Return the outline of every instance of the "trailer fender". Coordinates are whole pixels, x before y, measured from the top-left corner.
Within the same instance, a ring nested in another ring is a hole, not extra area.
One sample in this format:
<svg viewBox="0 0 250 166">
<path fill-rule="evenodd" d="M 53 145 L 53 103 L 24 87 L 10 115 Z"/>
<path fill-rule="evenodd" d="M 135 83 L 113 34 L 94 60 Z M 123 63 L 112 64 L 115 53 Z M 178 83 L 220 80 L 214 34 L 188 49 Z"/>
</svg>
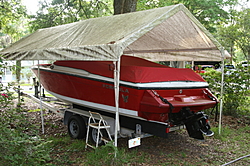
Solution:
<svg viewBox="0 0 250 166">
<path fill-rule="evenodd" d="M 73 115 L 73 113 L 68 111 L 65 111 L 64 116 L 64 121 L 63 119 L 64 125 L 67 125 L 68 123 L 69 118 Z"/>
</svg>

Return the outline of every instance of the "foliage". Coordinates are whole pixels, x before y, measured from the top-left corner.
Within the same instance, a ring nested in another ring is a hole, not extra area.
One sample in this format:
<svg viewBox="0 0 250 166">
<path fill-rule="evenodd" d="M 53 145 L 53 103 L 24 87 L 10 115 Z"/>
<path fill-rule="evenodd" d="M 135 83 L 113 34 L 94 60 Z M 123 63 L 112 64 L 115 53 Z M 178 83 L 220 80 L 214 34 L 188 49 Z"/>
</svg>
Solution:
<svg viewBox="0 0 250 166">
<path fill-rule="evenodd" d="M 180 3 L 184 4 L 187 8 L 210 32 L 214 32 L 216 31 L 215 26 L 221 24 L 221 22 L 225 22 L 229 17 L 229 12 L 225 11 L 225 7 L 231 6 L 237 3 L 237 0 L 226 0 L 228 1 L 220 0 L 174 0 L 176 1 L 168 0 L 157 0 L 159 1 L 153 0 L 138 0 L 137 8 L 138 12 L 140 10 L 152 9 L 153 8 L 167 6 L 171 5 L 180 4 Z"/>
<path fill-rule="evenodd" d="M 246 59 L 250 60 L 250 9 L 246 9 L 241 12 L 240 12 L 239 16 L 236 21 L 237 21 L 235 26 L 237 27 L 237 33 L 238 37 L 236 39 L 236 44 L 242 51 L 246 58 Z"/>
<path fill-rule="evenodd" d="M 32 16 L 33 21 L 31 21 L 32 26 L 31 27 L 32 31 L 39 29 L 73 22 L 85 19 L 104 16 L 111 15 L 113 14 L 113 3 L 116 2 L 116 9 L 120 1 L 108 0 L 101 1 L 97 0 L 86 0 L 82 1 L 74 0 L 70 0 L 66 1 L 62 0 L 53 0 L 52 3 L 45 2 L 41 4 L 41 9 L 37 12 L 37 16 Z M 137 6 L 136 10 L 138 11 L 177 4 L 181 3 L 185 5 L 191 12 L 210 32 L 216 32 L 215 26 L 220 24 L 228 19 L 229 19 L 229 12 L 225 10 L 226 7 L 230 7 L 236 4 L 238 0 L 229 0 L 225 1 L 221 0 L 196 0 L 192 1 L 188 0 L 174 0 L 176 1 L 168 0 L 137 0 Z M 126 0 L 125 3 L 135 3 L 136 0 Z M 132 6 L 128 4 L 127 6 Z"/>
<path fill-rule="evenodd" d="M 0 83 L 0 110 L 2 110 L 2 109 L 10 107 L 13 103 L 12 104 L 13 99 L 15 99 L 14 95 L 13 94 L 15 93 L 10 90 L 10 86 L 12 86 L 12 84 L 7 85 L 9 86 L 4 87 L 2 83 Z"/>
<path fill-rule="evenodd" d="M 111 15 L 110 6 L 111 6 L 110 1 L 111 0 L 98 1 L 100 0 L 85 0 L 81 1 L 75 0 L 66 0 L 68 1 L 60 0 L 54 0 L 50 3 L 46 1 L 40 4 L 41 6 L 39 10 L 36 15 L 30 16 L 30 17 L 33 21 L 30 22 L 31 26 L 30 27 L 30 31 L 34 31 L 38 29 L 50 27 L 74 22 L 85 19 L 104 16 Z"/>
<path fill-rule="evenodd" d="M 242 53 L 243 53 L 245 57 L 244 59 L 250 59 L 250 9 L 244 9 L 243 11 L 237 12 L 238 11 L 231 12 L 231 22 L 229 22 L 225 27 L 225 23 L 218 26 L 217 27 L 218 30 L 216 36 L 219 41 L 226 49 L 230 51 L 230 54 L 234 57 L 236 49 L 240 49 Z"/>
<path fill-rule="evenodd" d="M 11 84 L 5 86 L 0 82 L 0 122 L 1 120 L 0 127 L 0 149 L 1 147 L 0 156 L 1 164 L 6 165 L 41 165 L 50 159 L 48 149 L 46 149 L 47 142 L 43 142 L 43 141 L 38 135 L 37 137 L 36 129 L 28 123 L 27 118 L 21 107 L 16 105 L 14 101 L 16 97 L 15 97 L 13 89 L 17 89 Z M 0 63 L 0 68 L 4 67 L 4 63 Z"/>
<path fill-rule="evenodd" d="M 9 84 L 9 86 L 4 87 L 1 81 L 2 81 L 1 79 L 0 84 L 0 110 L 1 110 L 5 108 L 9 108 L 13 103 L 13 101 L 15 98 L 13 95 L 13 90 L 12 92 L 10 87 L 13 87 L 12 84 Z M 1 56 L 0 59 L 0 74 L 1 76 L 2 72 L 7 66 L 6 66 L 7 64 L 2 61 Z"/>
<path fill-rule="evenodd" d="M 7 33 L 14 41 L 18 39 L 24 35 L 25 31 L 22 26 L 23 26 L 25 15 L 26 17 L 26 8 L 21 4 L 21 0 L 2 0 L 0 6 L 0 40 L 2 47 L 6 47 L 6 44 L 4 40 L 7 40 L 3 37 L 5 37 Z"/>
<path fill-rule="evenodd" d="M 250 67 L 246 68 L 244 68 L 241 66 L 237 66 L 235 71 L 229 70 L 225 68 L 224 82 L 223 105 L 223 113 L 226 115 L 231 115 L 237 117 L 243 115 L 250 115 L 250 105 L 249 94 L 250 96 L 249 86 L 250 74 L 249 76 Z M 211 90 L 215 93 L 220 97 L 221 85 L 221 72 L 219 72 L 215 70 L 210 70 L 202 74 L 201 72 L 201 74 L 209 84 Z"/>
</svg>

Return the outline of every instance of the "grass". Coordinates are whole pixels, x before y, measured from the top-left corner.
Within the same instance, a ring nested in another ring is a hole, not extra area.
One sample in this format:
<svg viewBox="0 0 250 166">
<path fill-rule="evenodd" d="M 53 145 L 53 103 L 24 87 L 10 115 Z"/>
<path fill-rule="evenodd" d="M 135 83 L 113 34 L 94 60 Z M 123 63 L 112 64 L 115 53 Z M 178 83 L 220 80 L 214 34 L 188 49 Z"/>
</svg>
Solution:
<svg viewBox="0 0 250 166">
<path fill-rule="evenodd" d="M 20 86 L 34 86 L 31 84 L 27 83 L 24 83 L 20 84 Z"/>
<path fill-rule="evenodd" d="M 123 148 L 119 148 L 119 151 L 117 148 L 110 144 L 100 147 L 95 150 L 91 149 L 92 148 L 85 149 L 85 144 L 84 140 L 74 140 L 67 136 L 68 137 L 59 137 L 61 138 L 52 137 L 48 138 L 50 142 L 51 142 L 49 146 L 51 150 L 51 157 L 52 159 L 51 162 L 47 164 L 49 165 L 92 165 L 96 166 L 107 165 L 113 164 L 111 165 L 126 165 L 132 163 L 140 163 L 146 160 L 144 155 L 142 154 L 138 155 L 136 150 L 134 151 L 128 152 L 128 150 Z M 117 156 L 115 158 L 115 152 Z"/>
<path fill-rule="evenodd" d="M 174 166 L 184 165 L 191 166 L 198 166 L 207 165 L 211 166 L 216 165 L 221 165 L 243 156 L 250 154 L 250 146 L 249 142 L 250 138 L 250 126 L 246 125 L 237 129 L 227 126 L 222 128 L 221 136 L 218 133 L 218 128 L 211 128 L 215 133 L 214 137 L 208 138 L 208 142 L 214 143 L 205 147 L 206 153 L 202 150 L 203 155 L 191 154 L 190 155 L 189 150 L 174 150 L 168 154 L 163 149 L 159 149 L 159 156 L 154 156 L 158 158 L 156 159 L 145 146 L 145 150 L 138 148 L 129 149 L 126 147 L 114 147 L 111 143 L 100 147 L 95 150 L 89 148 L 85 149 L 85 141 L 72 139 L 68 136 L 58 137 L 50 137 L 45 140 L 49 142 L 48 147 L 50 150 L 51 160 L 47 165 L 91 165 L 95 166 L 108 165 L 160 165 L 165 166 L 169 165 Z M 238 163 L 235 165 L 249 165 L 250 163 L 249 157 L 236 162 Z M 208 143 L 200 143 L 199 146 L 203 146 Z M 196 140 L 195 144 L 199 144 Z M 115 152 L 117 156 L 115 157 Z"/>
<path fill-rule="evenodd" d="M 131 165 L 139 163 L 143 163 L 143 162 L 147 161 L 145 153 L 140 153 L 136 150 L 138 149 L 131 150 L 124 148 L 117 148 L 110 144 L 108 145 L 107 143 L 107 145 L 100 147 L 86 154 L 87 163 L 86 161 L 85 164 L 88 165 L 96 165 L 94 166 L 103 165 Z M 116 156 L 115 158 L 115 154 L 116 152 Z"/>
<path fill-rule="evenodd" d="M 169 166 L 167 165 L 176 166 L 183 165 L 190 166 L 206 166 L 221 165 L 246 155 L 250 154 L 250 146 L 249 142 L 250 138 L 250 125 L 246 125 L 238 128 L 233 128 L 229 126 L 223 126 L 221 135 L 218 134 L 218 128 L 211 128 L 215 133 L 214 137 L 208 138 L 206 142 L 200 142 L 190 139 L 184 144 L 188 144 L 187 149 L 179 148 L 180 149 L 174 148 L 176 142 L 172 139 L 160 139 L 157 137 L 153 137 L 149 140 L 156 140 L 153 144 L 142 145 L 138 147 L 130 149 L 126 147 L 114 147 L 111 143 L 94 150 L 90 148 L 85 149 L 85 140 L 72 139 L 68 136 L 56 136 L 43 138 L 46 143 L 45 149 L 39 149 L 49 151 L 49 159 L 44 165 L 56 166 L 59 165 L 86 166 L 91 165 L 95 166 L 108 165 L 122 166 L 135 165 L 150 165 Z M 157 140 L 164 141 L 171 142 L 172 147 L 164 146 L 156 146 Z M 235 165 L 250 165 L 249 157 L 236 162 L 238 163 Z M 198 153 L 193 153 L 192 148 L 199 148 Z M 179 141 L 187 140 L 183 136 Z M 182 135 L 182 133 L 178 131 L 178 135 Z M 168 148 L 172 148 L 172 150 L 168 150 Z"/>
<path fill-rule="evenodd" d="M 221 141 L 221 145 L 220 143 L 219 146 L 215 147 L 216 151 L 220 154 L 224 154 L 225 155 L 215 156 L 216 159 L 217 157 L 217 161 L 221 161 L 228 162 L 240 157 L 250 154 L 250 146 L 249 142 L 250 138 L 250 126 L 246 125 L 245 127 L 241 127 L 238 129 L 232 129 L 229 127 L 228 126 L 223 128 L 221 135 L 219 135 L 216 127 L 215 134 L 215 138 Z M 239 165 L 249 165 L 250 163 L 249 157 L 238 162 L 236 163 Z"/>
<path fill-rule="evenodd" d="M 74 164 L 78 162 L 77 158 L 78 158 L 80 154 L 85 153 L 85 145 L 82 140 L 73 140 L 69 137 L 68 136 L 64 137 L 51 137 L 47 139 L 51 142 L 49 145 L 51 157 L 52 159 L 48 165 L 69 165 Z"/>
</svg>

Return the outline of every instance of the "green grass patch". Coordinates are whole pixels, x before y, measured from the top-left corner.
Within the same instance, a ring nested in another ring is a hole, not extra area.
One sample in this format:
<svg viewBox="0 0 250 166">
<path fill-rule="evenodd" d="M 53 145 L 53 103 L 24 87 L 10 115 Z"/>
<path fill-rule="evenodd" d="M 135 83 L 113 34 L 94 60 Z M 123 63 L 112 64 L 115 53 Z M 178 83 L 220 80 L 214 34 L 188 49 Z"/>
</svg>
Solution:
<svg viewBox="0 0 250 166">
<path fill-rule="evenodd" d="M 24 84 L 20 84 L 20 86 L 34 86 L 32 84 L 26 83 L 22 83 Z"/>
<path fill-rule="evenodd" d="M 64 136 L 66 137 L 51 137 L 47 139 L 50 140 L 51 143 L 49 145 L 51 152 L 50 150 L 50 155 L 52 159 L 50 163 L 47 164 L 49 165 L 73 165 L 79 162 L 78 158 L 82 158 L 82 156 L 85 152 L 86 154 L 85 147 L 85 142 L 82 140 L 72 139 L 68 136 Z"/>
<path fill-rule="evenodd" d="M 225 163 L 233 160 L 240 157 L 250 154 L 250 146 L 249 142 L 250 138 L 250 126 L 246 125 L 246 126 L 239 127 L 238 129 L 233 129 L 228 126 L 227 126 L 223 128 L 222 129 L 220 136 L 217 131 L 218 131 L 218 128 L 213 128 L 213 131 L 215 131 L 215 138 L 221 140 L 223 143 L 219 146 L 215 146 L 215 150 L 222 154 L 223 155 L 217 156 L 216 155 L 217 160 L 224 161 Z M 238 165 L 249 165 L 249 158 L 237 162 Z"/>
<path fill-rule="evenodd" d="M 140 153 L 136 150 L 138 149 L 131 149 L 131 150 L 124 148 L 118 148 L 113 146 L 112 143 L 110 143 L 100 147 L 86 154 L 86 159 L 85 164 L 90 165 L 96 166 L 109 165 L 133 165 L 137 164 L 142 163 L 146 160 L 145 155 L 146 157 L 145 153 Z"/>
<path fill-rule="evenodd" d="M 39 109 L 36 109 L 32 110 L 27 111 L 29 112 L 37 112 L 41 110 Z"/>
<path fill-rule="evenodd" d="M 228 126 L 223 127 L 221 128 L 221 132 L 219 135 L 219 128 L 217 127 L 212 127 L 211 129 L 214 133 L 214 138 L 218 139 L 222 141 L 227 141 L 228 137 L 230 136 L 232 131 L 231 130 Z"/>
</svg>

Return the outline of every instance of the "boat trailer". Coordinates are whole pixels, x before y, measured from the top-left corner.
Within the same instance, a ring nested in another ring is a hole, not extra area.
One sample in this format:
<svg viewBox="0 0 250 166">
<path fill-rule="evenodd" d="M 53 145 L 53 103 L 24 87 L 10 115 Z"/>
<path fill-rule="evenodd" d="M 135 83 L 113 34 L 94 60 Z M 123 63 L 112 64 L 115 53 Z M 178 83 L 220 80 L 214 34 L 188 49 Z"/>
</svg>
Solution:
<svg viewBox="0 0 250 166">
<path fill-rule="evenodd" d="M 208 116 L 201 112 L 195 113 L 191 112 L 189 108 L 184 107 L 181 111 L 177 113 L 171 113 L 171 118 L 169 123 L 157 122 L 151 121 L 147 121 L 141 117 L 137 119 L 128 117 L 121 114 L 120 117 L 120 126 L 119 137 L 127 137 L 131 138 L 130 140 L 129 147 L 132 147 L 140 145 L 140 139 L 154 135 L 161 137 L 167 137 L 169 132 L 170 132 L 182 129 L 187 129 L 189 136 L 196 139 L 200 140 L 204 140 L 203 134 L 207 136 L 212 136 L 214 132 L 210 131 L 210 127 L 208 119 Z M 38 84 L 35 84 L 35 95 L 24 93 L 21 92 L 21 95 L 27 97 L 36 102 L 42 106 L 42 108 L 45 108 L 63 118 L 63 123 L 68 126 L 68 133 L 72 138 L 81 139 L 85 138 L 88 133 L 91 140 L 97 146 L 103 144 L 107 142 L 97 139 L 100 133 L 101 138 L 110 134 L 110 135 L 114 136 L 115 132 L 115 115 L 111 113 L 103 112 L 99 110 L 94 110 L 90 108 L 85 108 L 81 106 L 75 105 L 71 105 L 67 108 L 57 108 L 47 103 L 48 99 L 45 95 L 43 90 L 39 100 L 39 94 Z M 109 127 L 109 133 L 104 131 L 99 128 L 89 130 L 88 127 L 90 124 L 89 120 L 91 116 L 90 112 L 97 112 L 101 117 L 95 120 L 99 121 L 102 117 Z"/>
</svg>

